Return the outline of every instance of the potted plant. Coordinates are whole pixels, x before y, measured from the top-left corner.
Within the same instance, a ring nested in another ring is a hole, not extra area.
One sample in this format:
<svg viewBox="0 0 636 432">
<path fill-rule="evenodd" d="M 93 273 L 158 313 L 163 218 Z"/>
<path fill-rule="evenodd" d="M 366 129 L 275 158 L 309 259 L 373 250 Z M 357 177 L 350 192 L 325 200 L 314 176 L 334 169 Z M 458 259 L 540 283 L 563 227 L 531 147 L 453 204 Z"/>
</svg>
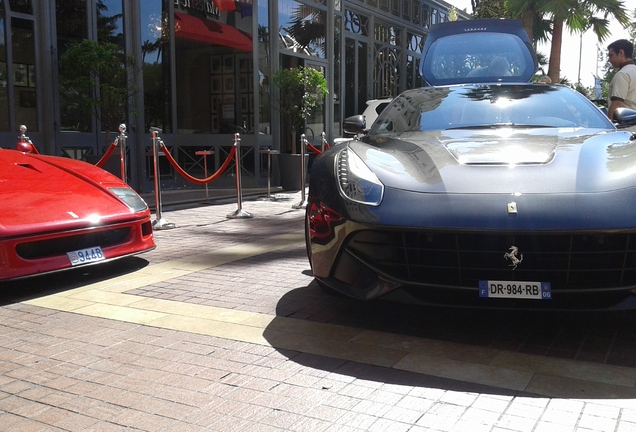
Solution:
<svg viewBox="0 0 636 432">
<path fill-rule="evenodd" d="M 299 156 L 289 157 L 285 155 L 298 155 L 300 146 L 299 138 L 305 126 L 305 121 L 319 105 L 328 92 L 326 79 L 321 71 L 315 69 L 299 66 L 294 68 L 280 69 L 272 75 L 272 83 L 279 89 L 275 102 L 275 108 L 280 112 L 282 127 L 281 136 L 283 140 L 281 144 L 281 155 L 279 155 L 279 165 L 282 187 L 286 190 L 292 190 L 300 188 L 300 165 Z"/>
</svg>

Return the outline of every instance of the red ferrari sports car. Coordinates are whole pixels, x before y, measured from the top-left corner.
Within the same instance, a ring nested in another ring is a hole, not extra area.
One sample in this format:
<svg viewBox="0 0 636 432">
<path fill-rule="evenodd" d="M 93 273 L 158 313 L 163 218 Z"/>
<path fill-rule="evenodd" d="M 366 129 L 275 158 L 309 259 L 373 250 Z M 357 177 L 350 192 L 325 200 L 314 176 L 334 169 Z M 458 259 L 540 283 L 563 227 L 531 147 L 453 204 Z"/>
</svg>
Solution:
<svg viewBox="0 0 636 432">
<path fill-rule="evenodd" d="M 146 203 L 133 189 L 116 177 L 98 167 L 73 159 L 41 155 L 24 143 L 20 143 L 19 148 L 26 151 L 0 149 L 0 196 L 2 200 L 0 215 L 0 281 L 32 276 L 106 261 L 150 250 L 155 248 L 150 211 Z"/>
</svg>

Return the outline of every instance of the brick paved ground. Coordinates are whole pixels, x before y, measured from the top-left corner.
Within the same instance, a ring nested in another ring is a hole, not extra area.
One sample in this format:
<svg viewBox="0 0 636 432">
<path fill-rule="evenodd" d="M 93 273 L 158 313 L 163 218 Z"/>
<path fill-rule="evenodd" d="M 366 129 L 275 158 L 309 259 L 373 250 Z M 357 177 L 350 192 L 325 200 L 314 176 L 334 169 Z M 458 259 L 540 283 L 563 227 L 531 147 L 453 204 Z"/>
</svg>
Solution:
<svg viewBox="0 0 636 432">
<path fill-rule="evenodd" d="M 325 292 L 312 281 L 302 242 L 280 242 L 276 236 L 295 233 L 302 239 L 302 212 L 289 208 L 299 195 L 279 194 L 276 202 L 250 201 L 243 205 L 255 218 L 235 220 L 224 217 L 236 208 L 234 203 L 165 210 L 164 217 L 179 228 L 156 232 L 157 249 L 141 257 L 7 285 L 0 300 L 0 430 L 15 431 L 201 431 L 551 431 L 636 431 L 636 404 L 635 319 L 633 313 L 558 316 L 444 311 L 381 303 L 362 304 Z M 508 378 L 510 385 L 484 385 L 484 370 Z M 178 323 L 170 328 L 157 305 L 173 311 Z M 511 384 L 531 368 L 530 381 L 520 386 Z M 188 327 L 200 314 L 219 317 Z M 248 324 L 251 337 L 239 332 L 234 324 Z M 379 366 L 397 352 L 399 357 L 388 366 Z M 142 273 L 147 280 L 134 279 Z"/>
</svg>

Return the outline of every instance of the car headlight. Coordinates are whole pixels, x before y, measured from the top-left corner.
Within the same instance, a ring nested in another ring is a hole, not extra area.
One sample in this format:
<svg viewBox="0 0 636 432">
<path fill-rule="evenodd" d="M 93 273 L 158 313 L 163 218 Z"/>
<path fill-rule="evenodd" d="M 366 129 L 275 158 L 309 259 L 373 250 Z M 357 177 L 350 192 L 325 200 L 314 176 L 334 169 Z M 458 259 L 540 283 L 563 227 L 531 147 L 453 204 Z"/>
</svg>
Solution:
<svg viewBox="0 0 636 432">
<path fill-rule="evenodd" d="M 384 191 L 384 186 L 376 176 L 356 153 L 349 148 L 346 148 L 341 151 L 336 159 L 336 166 L 339 188 L 342 195 L 348 199 L 355 202 L 368 205 L 377 206 L 381 203 Z"/>
<path fill-rule="evenodd" d="M 141 211 L 148 209 L 148 206 L 144 200 L 133 190 L 129 188 L 109 188 L 110 191 L 127 204 L 130 208 L 136 212 Z"/>
</svg>

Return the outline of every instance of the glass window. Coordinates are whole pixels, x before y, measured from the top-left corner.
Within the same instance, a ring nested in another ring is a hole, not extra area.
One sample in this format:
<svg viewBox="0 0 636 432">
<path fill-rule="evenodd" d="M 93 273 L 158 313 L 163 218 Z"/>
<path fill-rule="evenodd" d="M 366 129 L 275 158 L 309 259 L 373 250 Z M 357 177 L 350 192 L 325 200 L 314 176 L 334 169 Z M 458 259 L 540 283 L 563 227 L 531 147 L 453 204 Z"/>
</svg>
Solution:
<svg viewBox="0 0 636 432">
<path fill-rule="evenodd" d="M 56 0 L 56 16 L 58 61 L 71 46 L 87 38 L 88 34 L 86 0 Z M 83 109 L 78 105 L 76 93 L 70 91 L 64 84 L 72 77 L 73 71 L 66 71 L 60 68 L 59 72 L 60 88 L 60 127 L 62 131 L 67 130 L 88 132 L 92 130 L 91 117 L 91 112 Z"/>
<path fill-rule="evenodd" d="M 368 47 L 367 43 L 350 38 L 346 38 L 345 43 L 345 51 L 343 59 L 345 63 L 345 81 L 344 85 L 345 99 L 344 118 L 357 114 L 361 114 L 363 109 L 358 109 L 358 107 L 364 107 L 368 92 L 367 87 L 367 75 L 368 71 L 367 64 L 367 53 Z"/>
<path fill-rule="evenodd" d="M 177 125 L 179 133 L 254 133 L 254 91 L 253 78 L 254 68 L 252 58 L 253 45 L 252 33 L 253 3 L 246 1 L 235 1 L 214 3 L 180 2 L 174 5 L 174 27 L 176 39 Z"/>
<path fill-rule="evenodd" d="M 407 63 L 406 74 L 407 72 L 406 81 L 406 85 L 407 89 L 422 87 L 424 83 L 419 73 L 419 69 L 420 57 L 415 56 L 411 55 L 407 55 Z"/>
<path fill-rule="evenodd" d="M 411 20 L 412 5 L 410 0 L 403 0 L 402 5 L 402 18 L 409 21 Z"/>
<path fill-rule="evenodd" d="M 122 21 L 123 17 L 121 0 L 97 0 L 96 5 L 96 18 L 98 25 L 97 40 L 88 39 L 86 32 L 87 24 L 90 20 L 87 14 L 87 2 L 77 2 L 66 0 L 59 0 L 56 4 L 56 18 L 58 22 L 58 43 L 60 90 L 60 110 L 61 130 L 69 130 L 87 132 L 93 131 L 94 121 L 98 120 L 102 130 L 107 132 L 106 139 L 110 141 L 109 132 L 118 130 L 119 123 L 126 122 L 127 106 L 127 99 L 130 94 L 127 79 L 128 61 L 125 54 Z"/>
<path fill-rule="evenodd" d="M 99 117 L 102 131 L 117 131 L 120 123 L 126 122 L 127 108 L 127 81 L 126 70 L 129 63 L 126 58 L 123 25 L 123 17 L 122 0 L 97 0 L 96 8 L 97 30 L 97 41 L 104 46 L 110 45 L 118 47 L 112 51 L 113 57 L 111 71 L 99 71 L 99 88 L 100 94 Z"/>
<path fill-rule="evenodd" d="M 33 15 L 33 10 L 31 0 L 10 0 L 9 3 L 11 11 L 21 13 Z"/>
<path fill-rule="evenodd" d="M 398 45 L 400 41 L 401 34 L 401 30 L 397 27 L 390 24 L 377 21 L 375 25 L 375 40 L 379 42 L 387 43 L 393 45 Z"/>
<path fill-rule="evenodd" d="M 419 0 L 413 0 L 412 5 L 412 22 L 417 25 L 421 24 L 421 8 Z"/>
<path fill-rule="evenodd" d="M 7 79 L 6 46 L 4 37 L 0 37 L 0 42 L 0 130 L 4 131 L 8 131 L 10 127 L 9 122 Z M 4 8 L 0 7 L 0 35 L 5 35 L 5 25 Z"/>
<path fill-rule="evenodd" d="M 97 0 L 96 8 L 97 12 L 97 19 L 98 41 L 102 43 L 113 43 L 119 46 L 122 51 L 125 48 L 123 30 L 123 19 L 122 0 Z"/>
<path fill-rule="evenodd" d="M 259 133 L 271 135 L 271 105 L 270 100 L 271 90 L 270 86 L 271 76 L 271 57 L 269 47 L 270 36 L 269 27 L 269 13 L 268 2 L 262 1 L 258 3 L 258 54 L 258 77 L 260 104 L 259 111 L 260 116 Z"/>
<path fill-rule="evenodd" d="M 341 34 L 340 31 L 342 20 L 341 16 L 336 16 L 334 24 L 335 33 L 334 56 L 334 73 L 333 88 L 334 96 L 333 94 L 334 107 L 333 111 L 334 117 L 334 131 L 335 136 L 341 136 L 341 112 L 342 108 L 341 104 L 342 92 L 341 73 L 342 55 L 340 47 Z"/>
<path fill-rule="evenodd" d="M 169 30 L 167 22 L 166 2 L 149 2 L 145 1 L 140 3 L 144 91 L 144 116 L 146 132 L 155 131 L 166 133 L 172 133 L 170 101 L 171 92 L 169 42 Z"/>
<path fill-rule="evenodd" d="M 399 93 L 401 83 L 400 66 L 402 51 L 399 47 L 402 31 L 400 28 L 377 20 L 375 26 L 375 47 L 374 84 L 373 95 L 375 98 L 388 97 L 393 97 Z"/>
<path fill-rule="evenodd" d="M 326 58 L 326 24 L 327 16 L 326 11 L 292 0 L 283 0 L 279 2 L 280 45 L 281 50 L 290 51 L 321 58 Z"/>
<path fill-rule="evenodd" d="M 345 31 L 363 36 L 368 36 L 369 32 L 368 27 L 369 18 L 368 17 L 352 11 L 347 9 L 345 12 L 345 18 L 344 25 Z"/>
<path fill-rule="evenodd" d="M 400 1 L 402 0 L 391 0 L 391 13 L 394 15 L 399 17 L 400 13 Z"/>
<path fill-rule="evenodd" d="M 421 13 L 420 18 L 421 22 L 421 26 L 426 29 L 428 29 L 431 21 L 431 13 L 430 9 L 428 5 L 422 5 Z"/>
<path fill-rule="evenodd" d="M 17 123 L 26 125 L 30 131 L 35 131 L 39 130 L 38 125 L 35 84 L 36 80 L 34 36 L 34 24 L 32 20 L 13 18 L 11 21 L 13 61 L 13 70 L 14 102 Z"/>
</svg>

